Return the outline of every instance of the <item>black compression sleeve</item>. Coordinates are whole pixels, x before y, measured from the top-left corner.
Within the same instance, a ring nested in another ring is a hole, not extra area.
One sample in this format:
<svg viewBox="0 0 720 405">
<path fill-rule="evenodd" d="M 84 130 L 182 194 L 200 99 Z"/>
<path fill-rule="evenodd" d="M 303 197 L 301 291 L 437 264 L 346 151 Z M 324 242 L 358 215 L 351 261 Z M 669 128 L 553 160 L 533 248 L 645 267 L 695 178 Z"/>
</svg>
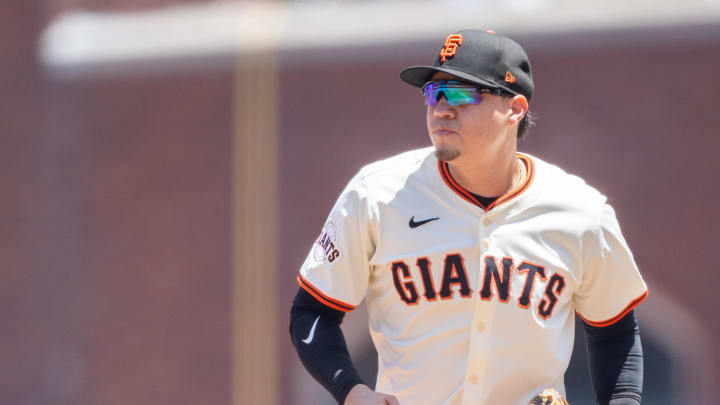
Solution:
<svg viewBox="0 0 720 405">
<path fill-rule="evenodd" d="M 632 310 L 627 315 L 617 322 L 607 327 L 593 327 L 584 322 L 589 359 L 589 364 L 592 383 L 596 394 L 596 400 L 599 405 L 640 405 L 643 380 L 643 356 L 638 325 Z"/>
<path fill-rule="evenodd" d="M 363 383 L 350 358 L 344 336 L 340 327 L 344 313 L 328 307 L 318 301 L 300 287 L 292 304 L 290 319 L 290 335 L 299 357 L 304 366 L 313 377 L 330 392 L 339 404 L 343 404 L 349 392 L 355 385 Z"/>
</svg>

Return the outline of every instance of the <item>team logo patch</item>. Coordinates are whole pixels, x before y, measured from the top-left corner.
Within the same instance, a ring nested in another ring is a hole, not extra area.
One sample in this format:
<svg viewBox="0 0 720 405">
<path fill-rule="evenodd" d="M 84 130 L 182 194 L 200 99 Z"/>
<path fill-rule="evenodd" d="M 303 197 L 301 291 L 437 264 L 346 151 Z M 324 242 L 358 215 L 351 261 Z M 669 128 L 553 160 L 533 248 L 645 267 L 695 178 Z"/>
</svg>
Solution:
<svg viewBox="0 0 720 405">
<path fill-rule="evenodd" d="M 445 62 L 447 58 L 452 58 L 456 54 L 458 46 L 462 45 L 462 34 L 452 34 L 447 37 L 444 43 L 443 47 L 440 52 L 440 61 Z"/>
<path fill-rule="evenodd" d="M 327 259 L 331 263 L 335 261 L 341 254 L 338 248 L 336 227 L 332 221 L 328 221 L 325 225 L 313 248 L 314 259 L 320 263 Z"/>
</svg>

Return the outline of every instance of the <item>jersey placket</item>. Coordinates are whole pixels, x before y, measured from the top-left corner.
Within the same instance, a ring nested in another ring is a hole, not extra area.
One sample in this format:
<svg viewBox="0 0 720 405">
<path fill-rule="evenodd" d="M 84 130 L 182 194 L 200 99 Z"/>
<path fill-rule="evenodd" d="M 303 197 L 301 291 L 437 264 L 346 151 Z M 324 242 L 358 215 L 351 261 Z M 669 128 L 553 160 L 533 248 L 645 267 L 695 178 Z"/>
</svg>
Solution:
<svg viewBox="0 0 720 405">
<path fill-rule="evenodd" d="M 483 214 L 477 228 L 479 247 L 478 267 L 474 284 L 476 286 L 473 298 L 475 305 L 470 332 L 470 341 L 468 357 L 468 365 L 465 376 L 464 387 L 463 404 L 469 405 L 482 403 L 483 397 L 487 393 L 486 382 L 489 378 L 488 361 L 488 352 L 491 345 L 490 341 L 493 325 L 493 313 L 490 306 L 480 298 L 480 290 L 482 286 L 484 267 L 484 257 L 492 249 L 491 236 L 492 232 L 495 228 L 495 218 L 497 214 L 497 210 L 491 210 Z"/>
<path fill-rule="evenodd" d="M 488 252 L 492 252 L 492 233 L 511 212 L 517 209 L 518 196 L 528 189 L 532 182 L 534 175 L 534 164 L 530 158 L 519 154 L 526 165 L 527 173 L 526 178 L 521 186 L 500 197 L 487 207 L 483 206 L 472 194 L 457 183 L 453 178 L 448 165 L 444 162 L 438 162 L 440 177 L 447 186 L 447 190 L 474 216 L 481 221 L 476 222 L 479 247 L 478 267 L 474 282 L 475 288 L 472 297 L 474 301 L 474 309 L 470 331 L 470 342 L 467 356 L 468 364 L 463 383 L 463 405 L 474 405 L 486 402 L 490 394 L 488 387 L 493 385 L 493 370 L 488 369 L 489 363 L 495 314 L 494 307 L 498 303 L 482 300 L 480 295 L 485 269 L 484 259 Z M 495 252 L 501 256 L 502 252 Z"/>
</svg>

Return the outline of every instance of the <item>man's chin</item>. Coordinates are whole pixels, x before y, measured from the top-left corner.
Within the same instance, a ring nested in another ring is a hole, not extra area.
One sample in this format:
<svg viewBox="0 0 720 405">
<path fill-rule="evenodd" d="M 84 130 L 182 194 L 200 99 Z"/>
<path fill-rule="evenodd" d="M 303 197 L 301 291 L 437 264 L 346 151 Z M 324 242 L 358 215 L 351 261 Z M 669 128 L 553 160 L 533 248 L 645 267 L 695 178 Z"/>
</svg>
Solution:
<svg viewBox="0 0 720 405">
<path fill-rule="evenodd" d="M 436 158 L 441 161 L 449 162 L 457 158 L 460 154 L 459 150 L 453 149 L 440 149 L 436 148 L 435 151 Z"/>
</svg>

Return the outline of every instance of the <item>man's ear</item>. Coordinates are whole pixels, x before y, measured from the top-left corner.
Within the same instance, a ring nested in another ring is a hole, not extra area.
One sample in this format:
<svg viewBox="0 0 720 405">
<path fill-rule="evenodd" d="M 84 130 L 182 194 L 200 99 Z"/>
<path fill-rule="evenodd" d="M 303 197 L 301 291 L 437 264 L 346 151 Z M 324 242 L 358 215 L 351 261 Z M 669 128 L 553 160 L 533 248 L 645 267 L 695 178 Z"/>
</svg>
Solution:
<svg viewBox="0 0 720 405">
<path fill-rule="evenodd" d="M 512 124 L 519 124 L 520 122 L 528 111 L 529 105 L 527 100 L 525 96 L 521 95 L 515 95 L 511 100 L 510 106 L 512 111 L 508 119 L 511 120 Z"/>
</svg>

